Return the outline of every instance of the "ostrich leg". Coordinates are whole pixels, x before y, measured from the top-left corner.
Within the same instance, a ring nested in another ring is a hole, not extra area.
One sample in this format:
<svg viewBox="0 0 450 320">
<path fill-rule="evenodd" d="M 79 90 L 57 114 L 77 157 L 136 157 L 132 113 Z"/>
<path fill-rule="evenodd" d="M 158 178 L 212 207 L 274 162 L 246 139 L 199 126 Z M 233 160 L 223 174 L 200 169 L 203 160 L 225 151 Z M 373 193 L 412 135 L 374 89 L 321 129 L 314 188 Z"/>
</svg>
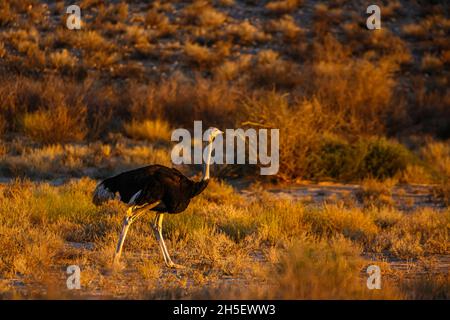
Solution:
<svg viewBox="0 0 450 320">
<path fill-rule="evenodd" d="M 152 226 L 156 238 L 158 242 L 163 255 L 164 260 L 167 267 L 172 268 L 185 268 L 182 266 L 174 263 L 171 259 L 164 241 L 162 234 L 162 228 L 163 214 L 158 213 L 155 218 L 154 222 Z"/>
<path fill-rule="evenodd" d="M 123 245 L 130 226 L 137 218 L 143 214 L 148 210 L 156 206 L 160 202 L 153 204 L 139 207 L 133 206 L 128 209 L 126 217 L 124 218 L 122 230 L 119 239 L 116 249 L 113 261 L 113 265 L 115 265 L 119 262 L 122 251 Z"/>
</svg>

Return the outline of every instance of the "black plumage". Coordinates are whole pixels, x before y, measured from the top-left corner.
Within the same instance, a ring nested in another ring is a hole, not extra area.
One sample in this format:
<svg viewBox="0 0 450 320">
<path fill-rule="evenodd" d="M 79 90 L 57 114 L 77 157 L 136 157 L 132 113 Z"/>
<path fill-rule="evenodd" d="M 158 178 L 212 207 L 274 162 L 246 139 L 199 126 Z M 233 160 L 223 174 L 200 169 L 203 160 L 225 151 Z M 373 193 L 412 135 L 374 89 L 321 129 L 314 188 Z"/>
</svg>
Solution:
<svg viewBox="0 0 450 320">
<path fill-rule="evenodd" d="M 191 199 L 202 192 L 207 187 L 209 179 L 196 182 L 190 179 L 174 168 L 170 168 L 160 165 L 151 165 L 122 173 L 113 177 L 107 178 L 98 185 L 93 199 L 94 203 L 98 205 L 119 195 L 122 202 L 136 206 L 141 206 L 161 201 L 161 204 L 151 210 L 163 213 L 179 213 L 185 210 L 188 206 Z M 129 200 L 133 200 L 131 204 Z"/>
</svg>

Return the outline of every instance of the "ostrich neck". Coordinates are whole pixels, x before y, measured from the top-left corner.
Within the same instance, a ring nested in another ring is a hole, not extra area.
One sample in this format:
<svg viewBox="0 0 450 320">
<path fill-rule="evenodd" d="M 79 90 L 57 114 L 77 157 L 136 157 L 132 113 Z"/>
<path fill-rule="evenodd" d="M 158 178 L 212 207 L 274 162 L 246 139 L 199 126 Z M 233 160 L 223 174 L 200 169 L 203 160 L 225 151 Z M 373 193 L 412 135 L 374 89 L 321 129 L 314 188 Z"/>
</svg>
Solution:
<svg viewBox="0 0 450 320">
<path fill-rule="evenodd" d="M 210 173 L 209 169 L 211 160 L 212 148 L 212 142 L 211 140 L 208 146 L 208 154 L 207 159 L 203 166 L 203 175 L 202 180 L 208 180 L 210 177 Z"/>
</svg>

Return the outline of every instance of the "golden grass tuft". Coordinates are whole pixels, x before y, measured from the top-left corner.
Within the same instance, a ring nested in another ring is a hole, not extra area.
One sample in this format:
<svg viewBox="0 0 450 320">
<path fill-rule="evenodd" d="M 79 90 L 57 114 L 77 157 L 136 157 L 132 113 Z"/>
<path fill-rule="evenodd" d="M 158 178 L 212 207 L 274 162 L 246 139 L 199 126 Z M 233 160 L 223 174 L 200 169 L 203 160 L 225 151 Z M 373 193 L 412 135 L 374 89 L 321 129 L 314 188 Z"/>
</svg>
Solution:
<svg viewBox="0 0 450 320">
<path fill-rule="evenodd" d="M 234 41 L 242 45 L 246 45 L 257 42 L 264 42 L 270 40 L 270 35 L 267 34 L 260 30 L 255 26 L 251 23 L 246 20 L 242 22 L 230 24 L 226 26 L 226 31 L 228 35 L 232 37 Z"/>
<path fill-rule="evenodd" d="M 268 23 L 268 28 L 273 32 L 277 32 L 281 34 L 286 42 L 291 42 L 298 41 L 299 36 L 304 35 L 304 30 L 298 26 L 294 19 L 291 15 L 285 15 L 278 20 L 273 20 Z"/>
<path fill-rule="evenodd" d="M 290 247 L 285 255 L 281 257 L 281 270 L 279 274 L 279 286 L 276 290 L 275 298 L 290 299 L 399 299 L 403 296 L 398 290 L 384 283 L 382 290 L 371 290 L 367 289 L 364 278 L 357 277 L 360 270 L 366 267 L 366 263 L 360 258 L 360 248 L 349 241 L 342 238 L 336 238 L 329 241 L 322 240 L 317 242 L 306 239 L 296 242 Z"/>
<path fill-rule="evenodd" d="M 378 207 L 387 206 L 391 206 L 395 203 L 392 198 L 392 189 L 397 182 L 395 179 L 387 179 L 383 181 L 375 180 L 377 179 L 368 178 L 363 180 L 361 184 L 361 188 L 356 194 L 356 196 L 361 203 L 365 206 L 374 206 Z"/>
<path fill-rule="evenodd" d="M 289 13 L 293 11 L 299 7 L 302 3 L 302 1 L 300 0 L 275 0 L 277 1 L 272 1 L 268 2 L 265 6 L 266 9 L 273 13 L 280 14 Z"/>
<path fill-rule="evenodd" d="M 436 71 L 442 68 L 443 64 L 439 57 L 428 53 L 422 57 L 421 64 L 421 66 L 422 70 L 427 71 Z"/>
<path fill-rule="evenodd" d="M 208 48 L 195 43 L 191 43 L 189 42 L 185 44 L 185 53 L 189 60 L 195 63 L 199 66 L 205 66 L 209 64 L 213 61 L 214 56 L 210 49 Z"/>
<path fill-rule="evenodd" d="M 51 53 L 49 59 L 52 66 L 58 69 L 63 70 L 69 70 L 75 67 L 78 62 L 77 58 L 70 53 L 67 49 L 63 49 L 62 51 Z"/>
<path fill-rule="evenodd" d="M 430 254 L 448 254 L 448 235 L 449 211 L 424 210 L 406 214 L 390 209 L 348 209 L 340 206 L 308 207 L 302 204 L 285 200 L 255 199 L 246 202 L 232 187 L 214 180 L 202 195 L 194 199 L 186 212 L 178 215 L 169 215 L 165 218 L 163 232 L 174 260 L 188 266 L 175 277 L 166 271 L 156 242 L 152 237 L 149 223 L 153 217 L 150 213 L 135 223 L 127 239 L 122 263 L 127 272 L 109 273 L 112 255 L 126 207 L 115 200 L 97 208 L 91 203 L 91 194 L 97 182 L 82 178 L 57 187 L 44 183 L 15 181 L 0 189 L 0 230 L 3 235 L 0 239 L 4 253 L 0 262 L 0 274 L 7 279 L 18 277 L 28 285 L 32 283 L 45 283 L 45 276 L 69 263 L 81 265 L 83 292 L 100 291 L 111 296 L 125 294 L 131 297 L 153 296 L 158 297 L 172 296 L 181 297 L 179 290 L 194 296 L 222 296 L 214 293 L 214 286 L 224 284 L 228 276 L 262 285 L 247 287 L 238 294 L 233 285 L 225 296 L 233 295 L 250 298 L 307 299 L 344 299 L 403 298 L 406 292 L 402 288 L 412 286 L 401 280 L 401 286 L 384 279 L 382 291 L 367 290 L 365 283 L 364 269 L 375 262 L 362 260 L 361 253 L 386 252 L 400 258 L 424 258 Z M 415 291 L 408 294 L 426 294 L 431 298 L 442 296 L 444 282 L 435 283 L 432 278 L 416 285 Z M 165 285 L 167 292 L 157 291 Z M 420 291 L 423 286 L 429 286 L 428 290 Z M 55 296 L 60 295 L 56 287 Z M 204 284 L 214 285 L 211 289 Z"/>
<path fill-rule="evenodd" d="M 196 0 L 191 4 L 187 6 L 183 10 L 183 15 L 188 23 L 193 23 L 203 27 L 215 27 L 219 26 L 223 24 L 227 18 L 227 15 L 211 6 L 207 1 L 200 0 Z"/>
<path fill-rule="evenodd" d="M 160 119 L 154 120 L 148 120 L 138 121 L 134 120 L 131 122 L 124 125 L 125 133 L 132 138 L 137 139 L 144 139 L 153 142 L 161 141 L 164 142 L 169 142 L 171 137 L 172 130 L 169 124 L 165 121 Z"/>
<path fill-rule="evenodd" d="M 40 142 L 47 143 L 52 143 L 76 141 L 83 141 L 87 131 L 84 122 L 86 110 L 84 107 L 80 107 L 78 115 L 65 106 L 59 106 L 51 110 L 40 110 L 33 113 L 28 113 L 23 116 L 23 130 L 25 134 Z"/>
</svg>

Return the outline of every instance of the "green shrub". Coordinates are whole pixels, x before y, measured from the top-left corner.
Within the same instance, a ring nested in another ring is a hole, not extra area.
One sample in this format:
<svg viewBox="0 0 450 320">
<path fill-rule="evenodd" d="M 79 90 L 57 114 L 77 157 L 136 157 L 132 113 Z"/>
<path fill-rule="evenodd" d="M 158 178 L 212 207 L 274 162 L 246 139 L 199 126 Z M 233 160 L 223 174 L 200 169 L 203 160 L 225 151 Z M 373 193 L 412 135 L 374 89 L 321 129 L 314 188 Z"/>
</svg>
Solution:
<svg viewBox="0 0 450 320">
<path fill-rule="evenodd" d="M 411 152 L 402 145 L 396 142 L 390 141 L 384 138 L 362 138 L 355 143 L 351 143 L 340 137 L 325 135 L 317 151 L 312 151 L 308 159 L 308 165 L 309 169 L 306 178 L 317 179 L 356 180 L 367 178 L 371 178 L 384 179 L 392 177 L 405 170 L 408 164 L 414 163 L 415 159 Z"/>
<path fill-rule="evenodd" d="M 383 179 L 391 177 L 404 170 L 405 170 L 408 164 L 414 162 L 414 158 L 411 152 L 407 148 L 400 144 L 383 138 L 376 138 L 366 141 L 362 140 L 359 144 L 359 148 L 364 149 L 365 151 L 365 155 L 360 165 L 358 175 L 360 178 L 369 177 Z"/>
<path fill-rule="evenodd" d="M 311 156 L 310 167 L 309 173 L 311 174 L 311 178 L 328 178 L 348 180 L 349 179 L 354 178 L 359 166 L 359 162 L 362 160 L 362 156 L 358 149 L 345 140 L 335 136 L 328 136 L 323 139 L 318 151 Z"/>
</svg>

